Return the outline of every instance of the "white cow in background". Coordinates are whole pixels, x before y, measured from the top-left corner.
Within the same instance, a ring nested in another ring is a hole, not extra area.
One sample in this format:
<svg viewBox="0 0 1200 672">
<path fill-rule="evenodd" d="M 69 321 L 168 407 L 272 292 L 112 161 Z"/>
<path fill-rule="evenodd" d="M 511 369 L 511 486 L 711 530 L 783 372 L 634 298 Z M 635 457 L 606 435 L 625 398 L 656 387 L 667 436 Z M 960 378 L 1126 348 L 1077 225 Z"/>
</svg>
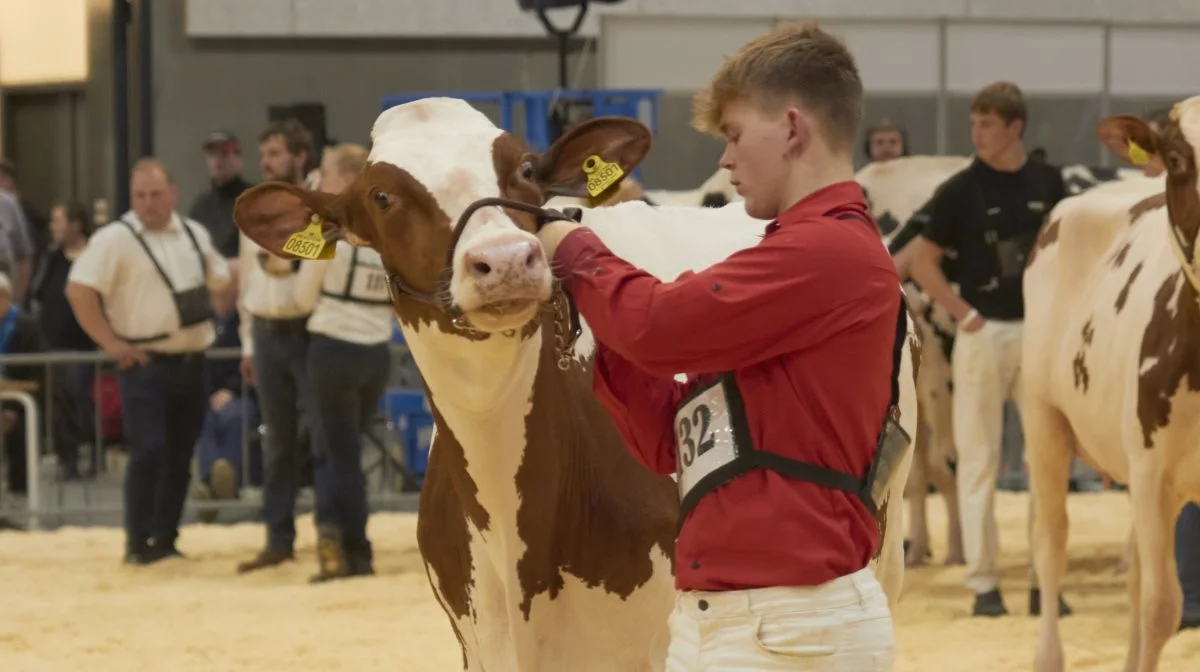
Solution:
<svg viewBox="0 0 1200 672">
<path fill-rule="evenodd" d="M 1033 542 L 1036 570 L 1042 590 L 1041 628 L 1036 657 L 1037 672 L 1059 672 L 1065 667 L 1054 602 L 1067 568 L 1067 478 L 1072 457 L 1077 453 L 1102 472 L 1129 484 L 1134 540 L 1130 579 L 1131 637 L 1125 672 L 1156 672 L 1164 644 L 1179 627 L 1182 602 L 1173 546 L 1177 515 L 1187 500 L 1200 500 L 1200 279 L 1196 261 L 1197 234 L 1200 230 L 1200 181 L 1196 155 L 1200 152 L 1200 99 L 1198 95 L 1176 105 L 1160 134 L 1136 117 L 1118 116 L 1101 120 L 1096 133 L 1109 149 L 1126 161 L 1160 157 L 1167 170 L 1166 178 L 1145 178 L 1101 187 L 1062 202 L 1050 213 L 1025 271 L 1025 324 L 1022 405 L 1035 516 Z"/>
</svg>

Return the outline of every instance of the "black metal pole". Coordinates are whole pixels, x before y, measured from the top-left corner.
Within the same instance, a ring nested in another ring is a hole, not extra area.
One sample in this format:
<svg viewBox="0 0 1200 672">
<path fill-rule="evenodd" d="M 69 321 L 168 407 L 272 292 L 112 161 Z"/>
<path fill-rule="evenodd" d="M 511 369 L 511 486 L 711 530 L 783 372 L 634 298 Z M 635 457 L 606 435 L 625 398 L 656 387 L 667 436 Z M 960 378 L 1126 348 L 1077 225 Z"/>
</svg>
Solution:
<svg viewBox="0 0 1200 672">
<path fill-rule="evenodd" d="M 141 155 L 145 157 L 154 155 L 153 73 L 151 0 L 137 0 L 138 10 L 137 20 L 138 26 L 138 64 L 139 118 L 141 141 Z"/>
<path fill-rule="evenodd" d="M 559 57 L 559 76 L 560 88 L 567 89 L 569 84 L 567 59 L 568 61 L 569 39 L 578 32 L 587 13 L 588 7 L 588 0 L 582 0 L 579 5 L 576 16 L 571 26 L 564 30 L 557 28 L 548 18 L 544 4 L 539 1 L 536 6 L 538 18 L 549 35 L 556 37 L 558 41 Z"/>
<path fill-rule="evenodd" d="M 130 16 L 128 0 L 112 0 L 112 25 L 113 51 L 112 55 L 113 81 L 113 132 L 114 154 L 114 195 L 115 207 L 109 213 L 114 219 L 129 209 L 128 176 L 130 166 L 129 149 L 129 114 L 128 57 L 128 23 Z"/>
</svg>

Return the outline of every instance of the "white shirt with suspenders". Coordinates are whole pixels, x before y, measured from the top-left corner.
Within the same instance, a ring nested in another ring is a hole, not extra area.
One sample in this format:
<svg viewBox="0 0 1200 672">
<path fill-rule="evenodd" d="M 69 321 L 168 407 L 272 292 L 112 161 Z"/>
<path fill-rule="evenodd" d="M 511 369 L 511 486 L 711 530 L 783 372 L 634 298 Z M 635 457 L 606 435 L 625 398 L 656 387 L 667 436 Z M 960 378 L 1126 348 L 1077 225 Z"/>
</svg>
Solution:
<svg viewBox="0 0 1200 672">
<path fill-rule="evenodd" d="M 387 276 L 379 253 L 373 249 L 353 246 L 338 240 L 334 258 L 327 262 L 306 262 L 299 275 L 297 291 L 301 303 L 317 302 L 308 323 L 310 333 L 361 345 L 374 345 L 391 341 L 396 320 L 389 294 Z"/>
<path fill-rule="evenodd" d="M 92 235 L 85 250 L 72 265 L 69 280 L 96 290 L 100 295 L 104 312 L 115 334 L 144 350 L 167 354 L 197 352 L 209 348 L 215 339 L 209 291 L 224 288 L 231 278 L 226 260 L 214 249 L 209 232 L 201 225 L 174 214 L 164 230 L 148 231 L 131 210 L 114 222 L 100 228 Z"/>
</svg>

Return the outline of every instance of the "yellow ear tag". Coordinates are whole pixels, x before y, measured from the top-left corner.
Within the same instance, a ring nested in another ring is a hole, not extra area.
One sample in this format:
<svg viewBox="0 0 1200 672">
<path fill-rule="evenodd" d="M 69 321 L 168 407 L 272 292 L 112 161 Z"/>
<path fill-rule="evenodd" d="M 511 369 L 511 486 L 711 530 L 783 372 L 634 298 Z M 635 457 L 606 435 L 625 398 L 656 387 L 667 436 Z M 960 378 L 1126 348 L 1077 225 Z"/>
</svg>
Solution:
<svg viewBox="0 0 1200 672">
<path fill-rule="evenodd" d="M 625 174 L 619 164 L 606 162 L 597 155 L 591 155 L 583 163 L 582 170 L 587 176 L 587 190 L 591 198 L 595 200 L 603 193 L 613 185 L 619 182 Z"/>
<path fill-rule="evenodd" d="M 304 259 L 315 260 L 329 260 L 333 258 L 336 250 L 336 245 L 327 245 L 323 230 L 324 218 L 314 213 L 309 223 L 305 229 L 290 236 L 283 246 L 283 251 Z"/>
<path fill-rule="evenodd" d="M 1149 154 L 1142 148 L 1131 138 L 1127 139 L 1128 147 L 1128 155 L 1132 164 L 1136 166 L 1145 166 L 1149 161 Z"/>
</svg>

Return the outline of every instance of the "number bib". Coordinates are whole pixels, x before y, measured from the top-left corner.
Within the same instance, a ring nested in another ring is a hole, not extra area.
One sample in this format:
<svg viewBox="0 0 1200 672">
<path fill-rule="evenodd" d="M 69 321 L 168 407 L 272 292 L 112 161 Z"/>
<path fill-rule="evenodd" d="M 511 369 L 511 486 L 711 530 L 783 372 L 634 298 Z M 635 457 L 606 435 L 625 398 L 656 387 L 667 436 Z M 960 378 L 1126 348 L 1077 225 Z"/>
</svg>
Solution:
<svg viewBox="0 0 1200 672">
<path fill-rule="evenodd" d="M 675 416 L 678 485 L 680 500 L 684 499 L 700 483 L 720 468 L 734 461 L 743 452 L 735 432 L 730 400 L 724 377 L 702 389 L 679 407 Z"/>
<path fill-rule="evenodd" d="M 387 274 L 383 268 L 361 264 L 354 269 L 349 293 L 349 297 L 357 300 L 376 303 L 390 303 Z"/>
</svg>

